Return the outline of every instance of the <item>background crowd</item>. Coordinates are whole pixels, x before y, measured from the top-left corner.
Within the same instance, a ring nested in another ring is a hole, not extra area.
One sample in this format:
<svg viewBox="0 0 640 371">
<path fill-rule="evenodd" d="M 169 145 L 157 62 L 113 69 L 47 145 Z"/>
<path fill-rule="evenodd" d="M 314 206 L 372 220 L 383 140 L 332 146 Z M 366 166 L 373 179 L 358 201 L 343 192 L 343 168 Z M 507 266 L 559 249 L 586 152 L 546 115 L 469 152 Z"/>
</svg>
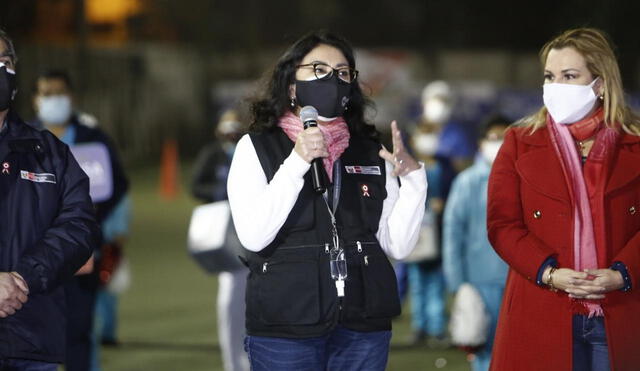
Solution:
<svg viewBox="0 0 640 371">
<path fill-rule="evenodd" d="M 404 313 L 393 324 L 401 328 L 392 341 L 390 369 L 409 369 L 399 359 L 408 351 L 413 365 L 432 356 L 414 369 L 430 368 L 487 370 L 508 268 L 489 245 L 486 228 L 488 175 L 508 125 L 542 106 L 542 75 L 535 52 L 549 37 L 566 28 L 587 23 L 606 29 L 618 46 L 619 59 L 630 105 L 639 106 L 638 53 L 625 25 L 626 15 L 640 9 L 630 1 L 611 5 L 595 1 L 564 4 L 558 14 L 547 14 L 541 5 L 524 9 L 522 25 L 510 17 L 493 18 L 510 4 L 500 0 L 480 11 L 473 1 L 446 5 L 435 2 L 408 1 L 390 10 L 383 2 L 301 2 L 295 6 L 279 1 L 269 7 L 256 0 L 226 4 L 197 0 L 188 8 L 159 1 L 46 0 L 10 3 L 0 17 L 0 26 L 13 36 L 20 57 L 15 108 L 31 126 L 48 129 L 69 146 L 101 142 L 109 159 L 112 188 L 107 197 L 91 195 L 103 233 L 89 274 L 76 276 L 65 285 L 70 316 L 66 370 L 132 370 L 154 361 L 154 352 L 166 348 L 187 352 L 214 352 L 213 344 L 219 344 L 219 355 L 191 369 L 249 370 L 243 349 L 245 269 L 241 264 L 206 272 L 191 261 L 185 247 L 189 213 L 194 205 L 227 199 L 226 182 L 235 145 L 249 125 L 248 106 L 243 102 L 257 90 L 260 75 L 288 43 L 310 28 L 336 28 L 356 44 L 360 85 L 376 106 L 365 113 L 383 134 L 382 140 L 391 148 L 388 121 L 397 119 L 409 152 L 424 164 L 429 187 L 417 247 L 409 257 L 393 262 Z M 487 317 L 487 336 L 473 345 L 458 344 L 452 337 L 452 299 L 465 284 L 475 287 L 485 306 L 478 311 Z M 165 328 L 173 316 L 188 317 L 195 306 L 200 309 L 190 317 L 201 325 Z M 189 280 L 170 279 L 166 290 L 149 288 L 166 277 L 187 271 Z M 370 35 L 360 29 L 370 27 L 388 30 L 384 35 Z M 182 305 L 162 307 L 174 293 Z M 164 329 L 157 335 L 137 336 L 152 328 Z M 178 237 L 163 238 L 163 226 Z M 129 289 L 129 269 L 133 269 L 133 287 Z M 285 10 L 298 15 L 294 24 Z M 291 24 L 287 30 L 277 23 Z"/>
</svg>

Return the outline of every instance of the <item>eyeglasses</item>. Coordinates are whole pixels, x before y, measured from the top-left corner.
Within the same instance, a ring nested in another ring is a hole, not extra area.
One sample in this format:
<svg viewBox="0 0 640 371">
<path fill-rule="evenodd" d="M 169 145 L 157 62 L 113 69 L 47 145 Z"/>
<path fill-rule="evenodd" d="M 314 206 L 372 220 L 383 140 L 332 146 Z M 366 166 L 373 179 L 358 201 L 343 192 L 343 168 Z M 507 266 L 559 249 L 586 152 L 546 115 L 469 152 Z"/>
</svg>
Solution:
<svg viewBox="0 0 640 371">
<path fill-rule="evenodd" d="M 358 71 L 347 66 L 340 67 L 334 68 L 324 63 L 315 62 L 315 63 L 306 64 L 298 65 L 297 68 L 306 67 L 312 67 L 315 77 L 319 80 L 326 80 L 332 77 L 335 70 L 339 79 L 347 83 L 351 83 L 356 80 L 358 75 Z"/>
<path fill-rule="evenodd" d="M 14 59 L 12 55 L 7 53 L 5 53 L 0 55 L 0 63 L 1 63 L 7 67 L 8 69 L 13 70 L 14 68 Z"/>
</svg>

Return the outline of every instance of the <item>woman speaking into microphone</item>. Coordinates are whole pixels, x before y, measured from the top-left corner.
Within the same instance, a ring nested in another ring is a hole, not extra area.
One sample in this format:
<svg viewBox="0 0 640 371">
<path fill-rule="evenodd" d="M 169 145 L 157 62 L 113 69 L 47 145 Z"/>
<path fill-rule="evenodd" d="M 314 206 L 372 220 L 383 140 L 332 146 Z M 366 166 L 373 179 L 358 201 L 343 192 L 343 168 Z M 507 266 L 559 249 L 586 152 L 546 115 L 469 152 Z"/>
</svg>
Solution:
<svg viewBox="0 0 640 371">
<path fill-rule="evenodd" d="M 247 336 L 245 346 L 253 370 L 384 370 L 387 362 L 392 318 L 400 313 L 395 275 L 387 257 L 403 258 L 413 249 L 424 210 L 427 184 L 424 169 L 405 150 L 395 122 L 391 124 L 393 140 L 391 152 L 381 147 L 375 128 L 365 122 L 364 113 L 368 101 L 360 89 L 353 50 L 345 39 L 326 32 L 313 32 L 299 39 L 280 57 L 262 94 L 252 105 L 253 120 L 248 133 L 238 143 L 228 177 L 228 193 L 233 219 L 241 242 L 246 249 L 245 259 L 250 271 L 247 279 L 246 316 Z M 310 164 L 317 158 L 320 162 L 320 188 L 315 187 Z M 303 107 L 304 122 L 299 118 Z"/>
</svg>

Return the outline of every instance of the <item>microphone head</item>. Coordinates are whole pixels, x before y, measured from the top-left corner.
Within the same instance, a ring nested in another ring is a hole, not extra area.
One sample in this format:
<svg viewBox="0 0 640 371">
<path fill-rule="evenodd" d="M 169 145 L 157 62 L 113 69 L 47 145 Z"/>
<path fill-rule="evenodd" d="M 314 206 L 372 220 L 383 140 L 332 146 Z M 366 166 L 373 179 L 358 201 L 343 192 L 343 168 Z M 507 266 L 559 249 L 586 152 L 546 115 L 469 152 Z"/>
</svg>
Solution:
<svg viewBox="0 0 640 371">
<path fill-rule="evenodd" d="M 309 105 L 302 108 L 299 115 L 302 122 L 306 129 L 307 124 L 312 122 L 317 125 L 318 116 L 318 112 L 315 107 Z"/>
</svg>

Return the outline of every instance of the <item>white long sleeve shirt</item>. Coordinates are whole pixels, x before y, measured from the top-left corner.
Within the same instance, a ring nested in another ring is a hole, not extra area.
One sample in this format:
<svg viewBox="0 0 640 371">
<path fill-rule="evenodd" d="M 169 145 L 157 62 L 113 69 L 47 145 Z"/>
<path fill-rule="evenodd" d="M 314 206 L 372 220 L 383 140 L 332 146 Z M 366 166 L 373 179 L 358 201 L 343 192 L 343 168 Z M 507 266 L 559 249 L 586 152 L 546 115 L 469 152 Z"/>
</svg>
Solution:
<svg viewBox="0 0 640 371">
<path fill-rule="evenodd" d="M 272 180 L 268 183 L 252 142 L 249 136 L 245 135 L 238 142 L 229 172 L 227 187 L 231 212 L 238 236 L 244 247 L 250 251 L 257 252 L 269 245 L 275 238 L 295 204 L 299 193 L 304 183 L 303 177 L 311 166 L 293 150 L 276 172 Z M 399 178 L 403 186 L 398 185 L 396 177 L 392 176 L 393 164 L 386 161 L 386 185 L 387 197 L 383 202 L 383 207 L 376 236 L 386 254 L 396 259 L 405 258 L 413 249 L 417 241 L 424 210 L 427 188 L 426 173 L 423 167 Z"/>
</svg>

